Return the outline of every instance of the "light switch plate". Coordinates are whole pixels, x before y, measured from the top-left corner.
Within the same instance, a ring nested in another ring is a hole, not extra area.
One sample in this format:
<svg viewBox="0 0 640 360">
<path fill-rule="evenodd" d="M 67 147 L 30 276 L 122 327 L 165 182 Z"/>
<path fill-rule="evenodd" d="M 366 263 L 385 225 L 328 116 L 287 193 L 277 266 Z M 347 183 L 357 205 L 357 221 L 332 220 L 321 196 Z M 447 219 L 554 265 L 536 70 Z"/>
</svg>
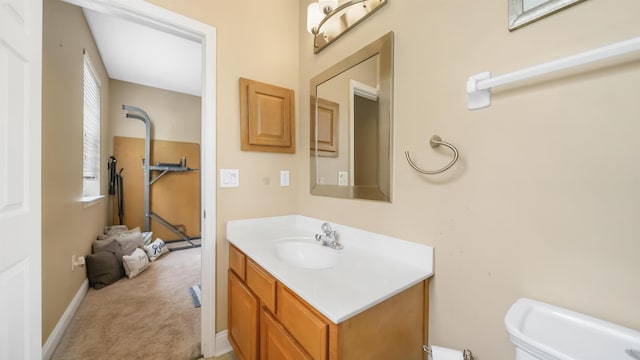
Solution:
<svg viewBox="0 0 640 360">
<path fill-rule="evenodd" d="M 288 187 L 290 182 L 290 178 L 289 180 L 290 175 L 288 170 L 284 170 L 280 171 L 280 186 L 283 187 Z"/>
<path fill-rule="evenodd" d="M 239 187 L 239 169 L 220 169 L 220 187 L 223 188 Z"/>
</svg>

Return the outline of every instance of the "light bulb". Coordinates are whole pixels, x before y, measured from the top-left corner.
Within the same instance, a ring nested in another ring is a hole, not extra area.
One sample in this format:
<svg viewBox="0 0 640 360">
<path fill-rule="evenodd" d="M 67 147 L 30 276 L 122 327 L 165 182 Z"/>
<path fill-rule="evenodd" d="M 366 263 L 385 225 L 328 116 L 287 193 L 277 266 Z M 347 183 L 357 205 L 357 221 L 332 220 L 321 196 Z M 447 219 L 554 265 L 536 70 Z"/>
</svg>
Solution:
<svg viewBox="0 0 640 360">
<path fill-rule="evenodd" d="M 314 34 L 314 30 L 318 25 L 324 17 L 324 15 L 321 10 L 319 3 L 314 3 L 308 4 L 307 13 L 307 31 L 312 34 Z"/>
<path fill-rule="evenodd" d="M 340 25 L 340 22 L 335 19 L 332 18 L 324 24 L 323 23 L 322 29 L 322 33 L 325 38 L 333 38 L 337 37 L 340 33 L 342 29 Z"/>
<path fill-rule="evenodd" d="M 358 5 L 352 6 L 346 11 L 346 17 L 345 15 L 347 26 L 350 26 L 361 19 L 367 14 L 368 10 L 365 5 L 360 4 L 356 4 Z"/>
<path fill-rule="evenodd" d="M 338 0 L 318 0 L 319 8 L 324 14 L 327 14 L 334 10 L 338 5 Z"/>
</svg>

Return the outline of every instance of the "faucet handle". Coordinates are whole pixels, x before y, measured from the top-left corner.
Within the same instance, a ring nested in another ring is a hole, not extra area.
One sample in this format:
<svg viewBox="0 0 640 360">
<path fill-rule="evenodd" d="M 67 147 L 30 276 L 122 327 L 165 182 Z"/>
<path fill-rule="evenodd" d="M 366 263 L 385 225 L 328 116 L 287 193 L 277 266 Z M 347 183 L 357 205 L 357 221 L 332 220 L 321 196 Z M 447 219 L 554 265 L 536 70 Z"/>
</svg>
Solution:
<svg viewBox="0 0 640 360">
<path fill-rule="evenodd" d="M 331 226 L 330 225 L 330 224 L 325 222 L 321 225 L 321 229 L 327 237 L 328 236 L 332 234 L 335 235 L 335 231 L 333 231 Z"/>
</svg>

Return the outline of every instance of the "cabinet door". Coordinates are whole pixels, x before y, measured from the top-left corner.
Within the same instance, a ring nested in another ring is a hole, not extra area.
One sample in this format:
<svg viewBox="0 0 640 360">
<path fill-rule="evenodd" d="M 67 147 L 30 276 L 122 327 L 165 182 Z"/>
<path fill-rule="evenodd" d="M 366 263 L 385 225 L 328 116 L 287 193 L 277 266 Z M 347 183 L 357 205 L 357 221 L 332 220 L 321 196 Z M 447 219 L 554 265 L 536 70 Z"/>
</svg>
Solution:
<svg viewBox="0 0 640 360">
<path fill-rule="evenodd" d="M 293 90 L 251 80 L 240 78 L 240 90 L 241 146 L 241 150 L 295 153 L 295 118 L 294 103 L 295 98 Z"/>
<path fill-rule="evenodd" d="M 329 323 L 317 316 L 311 308 L 289 290 L 282 286 L 278 282 L 277 291 L 277 317 L 280 322 L 297 341 L 310 355 L 315 360 L 328 360 Z"/>
<path fill-rule="evenodd" d="M 260 360 L 313 360 L 295 341 L 267 310 L 264 307 L 261 311 L 260 328 Z"/>
<path fill-rule="evenodd" d="M 229 329 L 228 338 L 239 360 L 258 360 L 258 345 L 259 339 L 258 335 L 259 327 L 259 301 L 233 271 L 228 271 L 228 325 Z"/>
</svg>

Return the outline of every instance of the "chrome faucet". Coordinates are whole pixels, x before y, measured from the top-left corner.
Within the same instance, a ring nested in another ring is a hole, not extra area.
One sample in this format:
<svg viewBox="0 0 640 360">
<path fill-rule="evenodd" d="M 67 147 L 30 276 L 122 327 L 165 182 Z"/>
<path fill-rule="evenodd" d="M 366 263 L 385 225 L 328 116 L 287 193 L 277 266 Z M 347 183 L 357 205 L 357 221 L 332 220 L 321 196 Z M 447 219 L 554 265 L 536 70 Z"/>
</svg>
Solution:
<svg viewBox="0 0 640 360">
<path fill-rule="evenodd" d="M 314 238 L 318 241 L 321 241 L 323 246 L 327 246 L 332 248 L 336 250 L 341 250 L 344 246 L 337 241 L 337 235 L 336 231 L 331 228 L 330 224 L 326 223 L 322 223 L 321 229 L 325 235 L 320 234 L 316 234 Z"/>
</svg>

